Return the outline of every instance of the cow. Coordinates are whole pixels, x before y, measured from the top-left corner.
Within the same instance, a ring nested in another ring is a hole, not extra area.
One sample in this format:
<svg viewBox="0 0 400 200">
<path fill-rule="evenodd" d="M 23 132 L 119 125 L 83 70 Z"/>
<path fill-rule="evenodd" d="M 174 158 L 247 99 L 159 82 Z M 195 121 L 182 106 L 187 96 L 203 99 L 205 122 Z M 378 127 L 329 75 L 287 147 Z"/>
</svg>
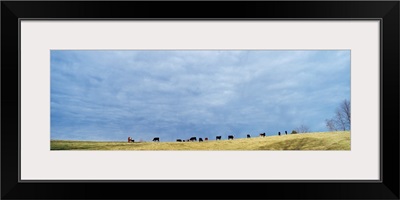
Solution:
<svg viewBox="0 0 400 200">
<path fill-rule="evenodd" d="M 208 138 L 206 136 L 205 141 L 208 141 Z"/>
<path fill-rule="evenodd" d="M 216 136 L 216 140 L 221 140 L 221 136 Z"/>
<path fill-rule="evenodd" d="M 278 133 L 279 137 L 281 134 L 279 131 Z"/>
<path fill-rule="evenodd" d="M 159 142 L 159 137 L 155 137 L 155 139 L 154 137 L 152 141 L 157 142 L 155 141 Z"/>
<path fill-rule="evenodd" d="M 234 136 L 233 135 L 229 135 L 228 138 L 228 140 L 231 139 L 233 140 Z"/>
<path fill-rule="evenodd" d="M 287 131 L 285 131 L 286 136 L 287 135 Z"/>
<path fill-rule="evenodd" d="M 199 138 L 199 142 L 203 142 L 203 139 L 201 138 Z"/>
<path fill-rule="evenodd" d="M 260 137 L 265 137 L 265 133 L 260 133 Z"/>
<path fill-rule="evenodd" d="M 192 137 L 191 136 L 190 141 L 197 141 L 197 138 L 196 137 Z"/>
<path fill-rule="evenodd" d="M 247 138 L 250 138 L 251 137 L 250 134 L 247 134 Z"/>
<path fill-rule="evenodd" d="M 178 142 L 182 142 L 182 140 L 180 139 L 175 140 Z"/>
</svg>

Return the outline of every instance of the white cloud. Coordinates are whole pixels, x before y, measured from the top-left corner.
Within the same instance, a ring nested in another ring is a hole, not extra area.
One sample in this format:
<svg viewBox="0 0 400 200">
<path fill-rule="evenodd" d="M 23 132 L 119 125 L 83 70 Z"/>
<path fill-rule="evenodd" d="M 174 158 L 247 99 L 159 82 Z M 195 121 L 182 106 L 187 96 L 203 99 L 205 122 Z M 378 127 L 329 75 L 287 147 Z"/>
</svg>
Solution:
<svg viewBox="0 0 400 200">
<path fill-rule="evenodd" d="M 204 134 L 226 130 L 242 132 L 261 131 L 265 128 L 274 132 L 292 129 L 304 122 L 314 130 L 322 131 L 321 122 L 331 115 L 333 107 L 342 100 L 350 97 L 350 51 L 256 51 L 52 51 L 51 73 L 52 101 L 52 138 L 68 137 L 75 138 L 92 138 L 113 140 L 113 138 L 122 138 L 136 130 L 146 139 L 150 139 L 156 133 L 169 140 L 173 140 L 177 137 L 200 131 Z"/>
</svg>

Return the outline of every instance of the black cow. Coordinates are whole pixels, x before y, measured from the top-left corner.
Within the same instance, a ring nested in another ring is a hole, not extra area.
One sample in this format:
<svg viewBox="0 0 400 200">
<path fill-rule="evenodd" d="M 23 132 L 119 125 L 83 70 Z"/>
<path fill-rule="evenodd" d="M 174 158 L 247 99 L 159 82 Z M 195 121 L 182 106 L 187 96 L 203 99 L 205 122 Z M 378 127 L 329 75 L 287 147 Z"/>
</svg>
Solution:
<svg viewBox="0 0 400 200">
<path fill-rule="evenodd" d="M 221 136 L 216 136 L 216 140 L 221 140 Z"/>
<path fill-rule="evenodd" d="M 287 131 L 285 131 L 286 136 L 287 135 Z"/>
<path fill-rule="evenodd" d="M 175 140 L 178 142 L 182 142 L 182 140 L 180 139 Z"/>
<path fill-rule="evenodd" d="M 247 138 L 250 138 L 251 137 L 250 134 L 247 134 Z"/>
<path fill-rule="evenodd" d="M 197 141 L 197 138 L 196 137 L 192 137 L 191 136 L 190 141 Z"/>
<path fill-rule="evenodd" d="M 203 139 L 201 138 L 199 138 L 199 142 L 203 142 Z"/>
<path fill-rule="evenodd" d="M 279 131 L 278 133 L 279 137 L 281 134 Z"/>
<path fill-rule="evenodd" d="M 231 139 L 233 140 L 234 136 L 233 135 L 229 135 L 228 138 L 228 140 Z"/>
<path fill-rule="evenodd" d="M 265 133 L 260 133 L 260 137 L 265 137 Z"/>
<path fill-rule="evenodd" d="M 152 141 L 154 141 L 155 143 L 155 141 L 159 142 L 159 137 L 155 137 Z"/>
</svg>

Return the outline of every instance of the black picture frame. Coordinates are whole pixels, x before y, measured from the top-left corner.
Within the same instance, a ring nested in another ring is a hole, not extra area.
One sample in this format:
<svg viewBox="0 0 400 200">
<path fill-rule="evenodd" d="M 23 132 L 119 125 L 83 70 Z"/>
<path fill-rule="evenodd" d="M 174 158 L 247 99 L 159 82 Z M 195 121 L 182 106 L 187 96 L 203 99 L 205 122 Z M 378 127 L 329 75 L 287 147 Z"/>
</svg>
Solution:
<svg viewBox="0 0 400 200">
<path fill-rule="evenodd" d="M 2 83 L 1 157 L 1 199 L 8 199 L 257 199 L 399 199 L 399 61 L 399 13 L 400 3 L 396 1 L 252 1 L 248 2 L 236 1 L 172 1 L 10 1 L 1 1 L 1 73 Z M 204 19 L 208 20 L 221 19 L 332 19 L 340 20 L 355 19 L 381 19 L 381 120 L 381 181 L 333 181 L 329 182 L 311 181 L 178 181 L 113 182 L 77 181 L 43 182 L 19 182 L 19 153 L 20 111 L 20 95 L 19 52 L 20 48 L 19 37 L 20 19 L 162 19 L 174 19 L 189 20 Z"/>
</svg>

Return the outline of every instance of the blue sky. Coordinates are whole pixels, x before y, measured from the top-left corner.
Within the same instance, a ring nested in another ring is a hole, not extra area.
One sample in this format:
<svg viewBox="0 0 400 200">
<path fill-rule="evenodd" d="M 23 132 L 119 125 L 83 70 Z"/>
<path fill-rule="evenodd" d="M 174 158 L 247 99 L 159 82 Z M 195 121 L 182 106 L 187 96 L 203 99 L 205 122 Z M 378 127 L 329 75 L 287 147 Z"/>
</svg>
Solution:
<svg viewBox="0 0 400 200">
<path fill-rule="evenodd" d="M 279 132 L 290 131 L 301 125 L 306 125 L 313 131 L 327 131 L 324 120 L 332 117 L 336 108 L 345 99 L 350 100 L 350 50 L 330 51 L 307 51 L 245 50 L 241 51 L 231 50 L 144 50 L 120 51 L 110 50 L 106 51 L 92 50 L 51 50 L 51 139 L 123 141 L 129 136 L 136 140 L 148 141 L 159 136 L 161 141 L 174 141 L 178 139 L 186 139 L 192 136 L 214 139 L 217 134 L 225 138 L 231 134 L 238 138 L 245 137 L 247 133 L 254 136 L 264 132 L 268 135 L 275 135 Z"/>
</svg>

